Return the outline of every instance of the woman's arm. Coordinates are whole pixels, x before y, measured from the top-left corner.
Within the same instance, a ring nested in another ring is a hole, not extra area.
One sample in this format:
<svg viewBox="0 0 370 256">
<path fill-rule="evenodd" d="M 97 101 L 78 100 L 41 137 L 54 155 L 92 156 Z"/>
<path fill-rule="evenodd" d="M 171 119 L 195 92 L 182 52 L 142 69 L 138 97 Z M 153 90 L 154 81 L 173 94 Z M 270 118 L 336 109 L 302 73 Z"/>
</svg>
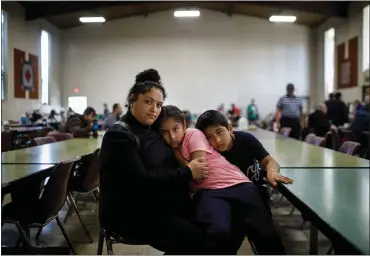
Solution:
<svg viewBox="0 0 370 256">
<path fill-rule="evenodd" d="M 182 181 L 187 182 L 193 179 L 191 169 L 187 166 L 177 169 L 161 169 L 147 170 L 144 165 L 141 158 L 138 153 L 136 147 L 136 141 L 133 135 L 125 131 L 113 131 L 106 132 L 102 143 L 100 155 L 100 160 L 102 164 L 102 173 L 107 172 L 108 176 L 110 171 L 118 175 L 116 176 L 121 176 L 139 179 L 167 182 L 180 182 Z"/>
</svg>

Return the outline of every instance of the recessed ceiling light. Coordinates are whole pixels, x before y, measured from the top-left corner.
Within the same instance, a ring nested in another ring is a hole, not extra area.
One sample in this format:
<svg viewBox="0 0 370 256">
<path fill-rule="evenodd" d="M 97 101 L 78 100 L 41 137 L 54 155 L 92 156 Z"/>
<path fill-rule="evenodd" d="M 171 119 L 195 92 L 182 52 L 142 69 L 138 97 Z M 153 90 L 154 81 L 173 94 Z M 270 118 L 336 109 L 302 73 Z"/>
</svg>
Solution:
<svg viewBox="0 0 370 256">
<path fill-rule="evenodd" d="M 103 17 L 81 17 L 79 18 L 80 22 L 85 23 L 103 23 L 105 22 L 105 18 Z"/>
<path fill-rule="evenodd" d="M 174 13 L 174 17 L 199 17 L 200 15 L 200 11 L 198 10 L 178 10 L 180 11 L 175 11 Z"/>
<path fill-rule="evenodd" d="M 289 22 L 291 23 L 296 21 L 296 16 L 290 16 L 276 15 L 272 15 L 269 19 L 270 22 Z"/>
</svg>

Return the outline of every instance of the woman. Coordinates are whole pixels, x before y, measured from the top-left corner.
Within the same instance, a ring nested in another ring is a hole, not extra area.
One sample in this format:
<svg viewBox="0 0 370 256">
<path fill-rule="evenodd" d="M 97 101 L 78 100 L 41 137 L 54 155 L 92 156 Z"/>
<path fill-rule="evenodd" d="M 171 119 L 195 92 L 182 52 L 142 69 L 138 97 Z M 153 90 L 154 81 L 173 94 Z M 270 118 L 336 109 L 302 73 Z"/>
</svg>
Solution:
<svg viewBox="0 0 370 256">
<path fill-rule="evenodd" d="M 104 136 L 100 153 L 101 169 L 100 182 L 101 200 L 100 204 L 101 222 L 105 228 L 126 237 L 143 240 L 153 247 L 168 254 L 202 254 L 203 234 L 191 221 L 191 200 L 189 194 L 189 181 L 194 180 L 200 180 L 207 177 L 207 166 L 203 159 L 196 159 L 183 168 L 179 168 L 170 147 L 168 147 L 158 133 L 151 129 L 160 113 L 163 102 L 166 96 L 165 90 L 160 81 L 160 76 L 156 70 L 150 69 L 137 74 L 134 86 L 130 90 L 128 96 L 128 112 L 120 119 L 131 128 L 128 130 L 117 124 L 111 127 Z"/>
</svg>

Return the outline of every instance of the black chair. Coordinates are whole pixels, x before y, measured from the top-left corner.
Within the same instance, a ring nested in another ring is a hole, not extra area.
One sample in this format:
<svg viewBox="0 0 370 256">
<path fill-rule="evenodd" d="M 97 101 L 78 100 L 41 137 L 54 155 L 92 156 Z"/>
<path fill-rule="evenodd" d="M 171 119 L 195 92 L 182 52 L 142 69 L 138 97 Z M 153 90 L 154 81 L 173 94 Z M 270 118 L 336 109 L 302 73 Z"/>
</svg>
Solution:
<svg viewBox="0 0 370 256">
<path fill-rule="evenodd" d="M 20 239 L 24 241 L 28 244 L 30 244 L 30 228 L 39 228 L 36 238 L 36 243 L 38 243 L 39 237 L 43 228 L 53 220 L 55 219 L 63 234 L 67 242 L 69 248 L 72 253 L 76 254 L 71 241 L 67 235 L 58 214 L 60 210 L 64 205 L 66 200 L 67 194 L 68 183 L 71 171 L 75 163 L 80 160 L 80 157 L 76 157 L 63 162 L 57 165 L 45 183 L 41 188 L 39 192 L 38 200 L 12 202 L 2 207 L 2 222 L 7 223 L 15 223 L 21 235 Z"/>
<path fill-rule="evenodd" d="M 1 134 L 1 152 L 5 152 L 9 151 L 13 149 L 13 143 L 15 136 L 16 132 L 12 131 L 3 131 Z"/>
<path fill-rule="evenodd" d="M 131 245 L 147 245 L 148 243 L 144 241 L 138 240 L 140 239 L 135 239 L 121 236 L 111 231 L 107 231 L 107 229 L 103 227 L 101 227 L 99 235 L 99 240 L 98 244 L 97 255 L 102 255 L 103 248 L 104 244 L 104 240 L 106 243 L 108 255 L 114 255 L 113 248 L 113 244 L 119 243 Z M 102 225 L 101 221 L 99 225 Z"/>
<path fill-rule="evenodd" d="M 79 209 L 77 205 L 77 196 L 82 195 L 92 195 L 94 198 L 97 204 L 99 200 L 99 185 L 100 177 L 98 161 L 98 155 L 101 149 L 97 149 L 94 153 L 90 155 L 83 158 L 81 163 L 78 166 L 74 172 L 74 174 L 71 178 L 69 185 L 69 189 L 67 198 L 70 202 L 68 210 L 63 223 L 66 223 L 68 219 L 72 214 L 73 209 L 75 210 L 81 223 L 84 230 L 91 244 L 93 241 L 91 235 L 84 223 L 82 216 Z"/>
</svg>

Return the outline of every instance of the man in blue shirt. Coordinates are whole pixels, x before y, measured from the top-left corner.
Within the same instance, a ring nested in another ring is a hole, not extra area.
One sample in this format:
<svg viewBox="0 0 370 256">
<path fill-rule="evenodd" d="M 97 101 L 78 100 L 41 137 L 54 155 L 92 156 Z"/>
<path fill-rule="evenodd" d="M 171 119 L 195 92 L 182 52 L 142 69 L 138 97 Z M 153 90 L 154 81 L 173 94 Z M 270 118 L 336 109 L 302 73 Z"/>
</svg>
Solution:
<svg viewBox="0 0 370 256">
<path fill-rule="evenodd" d="M 287 94 L 280 98 L 277 105 L 276 117 L 276 121 L 279 128 L 282 127 L 287 127 L 291 128 L 290 137 L 292 138 L 299 139 L 301 131 L 300 118 L 302 110 L 302 100 L 294 95 L 294 84 L 287 84 Z"/>
</svg>

